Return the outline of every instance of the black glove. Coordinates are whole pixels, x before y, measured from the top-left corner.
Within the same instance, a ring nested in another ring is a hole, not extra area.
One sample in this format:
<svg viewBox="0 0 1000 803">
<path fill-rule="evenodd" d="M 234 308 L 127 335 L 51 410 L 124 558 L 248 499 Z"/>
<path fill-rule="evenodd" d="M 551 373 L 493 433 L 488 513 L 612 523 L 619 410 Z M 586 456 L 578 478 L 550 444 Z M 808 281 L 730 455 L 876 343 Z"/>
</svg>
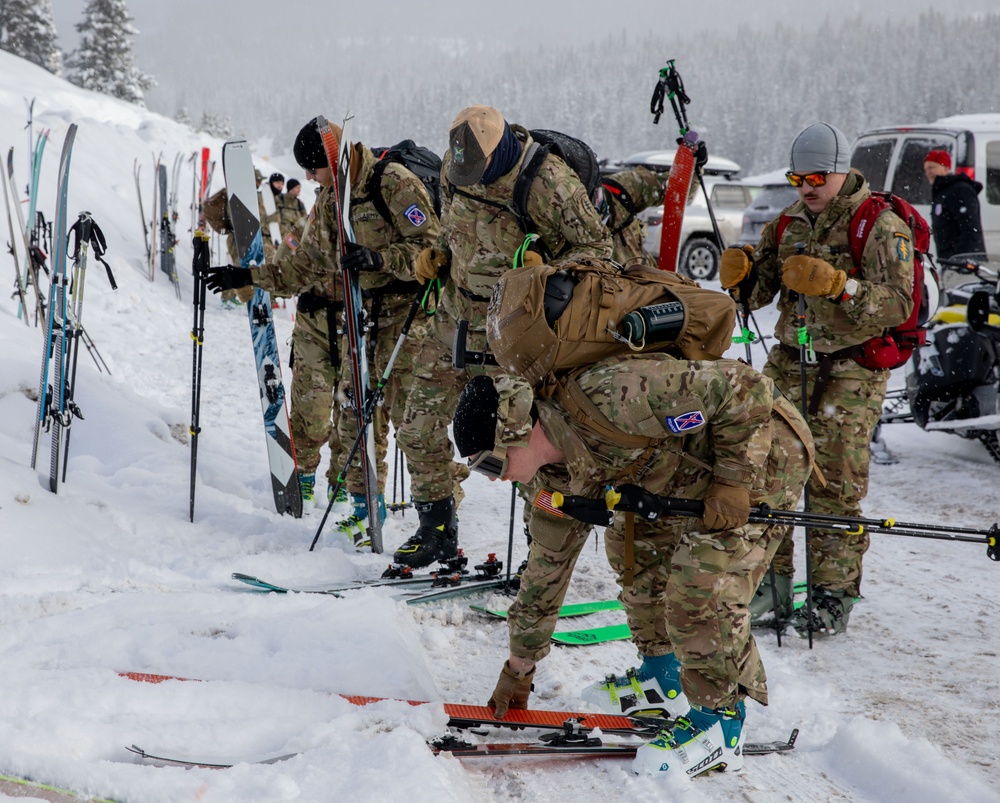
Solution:
<svg viewBox="0 0 1000 803">
<path fill-rule="evenodd" d="M 615 509 L 627 512 L 632 512 L 650 521 L 656 520 L 663 512 L 663 506 L 657 495 L 647 491 L 636 485 L 626 484 L 618 487 L 617 491 L 620 496 Z"/>
<path fill-rule="evenodd" d="M 348 242 L 346 246 L 346 253 L 341 259 L 341 265 L 343 269 L 359 272 L 381 270 L 383 266 L 383 260 L 379 252 L 356 243 Z"/>
<path fill-rule="evenodd" d="M 708 151 L 706 143 L 700 140 L 696 143 L 695 150 L 695 173 L 701 175 L 708 160 Z M 684 138 L 678 138 L 676 142 L 679 148 L 684 142 Z"/>
<path fill-rule="evenodd" d="M 210 267 L 204 270 L 206 285 L 213 293 L 220 293 L 226 290 L 242 288 L 253 284 L 251 270 L 247 268 L 228 266 Z"/>
</svg>

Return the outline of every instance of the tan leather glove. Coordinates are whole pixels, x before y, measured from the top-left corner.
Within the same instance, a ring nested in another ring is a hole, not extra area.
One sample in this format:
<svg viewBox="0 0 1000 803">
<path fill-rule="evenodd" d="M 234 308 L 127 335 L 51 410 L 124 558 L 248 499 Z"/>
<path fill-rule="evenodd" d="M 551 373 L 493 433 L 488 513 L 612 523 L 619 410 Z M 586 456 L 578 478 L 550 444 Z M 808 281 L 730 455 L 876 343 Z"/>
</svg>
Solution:
<svg viewBox="0 0 1000 803">
<path fill-rule="evenodd" d="M 712 483 L 707 490 L 703 499 L 704 505 L 703 522 L 709 530 L 732 530 L 745 525 L 748 521 L 751 509 L 748 489 L 744 486 L 734 486 Z"/>
<path fill-rule="evenodd" d="M 544 261 L 541 255 L 534 251 L 526 250 L 523 255 L 522 266 L 527 268 L 543 265 Z"/>
<path fill-rule="evenodd" d="M 255 286 L 246 286 L 235 289 L 236 296 L 240 302 L 245 303 L 251 301 L 255 293 Z"/>
<path fill-rule="evenodd" d="M 418 282 L 422 285 L 438 277 L 441 267 L 445 266 L 448 262 L 447 255 L 432 248 L 428 247 L 421 251 L 416 260 L 415 267 L 415 274 Z"/>
<path fill-rule="evenodd" d="M 517 709 L 527 709 L 529 696 L 532 689 L 532 680 L 535 670 L 535 665 L 527 673 L 516 673 L 509 667 L 509 662 L 505 662 L 495 689 L 487 704 L 489 708 L 493 709 L 495 719 L 502 719 L 510 708 Z"/>
<path fill-rule="evenodd" d="M 846 272 L 837 269 L 822 259 L 801 254 L 796 254 L 786 259 L 782 266 L 782 282 L 789 288 L 804 295 L 826 297 L 834 300 L 840 298 L 843 292 L 847 278 Z"/>
<path fill-rule="evenodd" d="M 723 288 L 728 289 L 735 287 L 749 274 L 754 250 L 752 246 L 746 245 L 741 248 L 734 246 L 727 247 L 722 253 L 720 262 L 719 277 Z"/>
</svg>

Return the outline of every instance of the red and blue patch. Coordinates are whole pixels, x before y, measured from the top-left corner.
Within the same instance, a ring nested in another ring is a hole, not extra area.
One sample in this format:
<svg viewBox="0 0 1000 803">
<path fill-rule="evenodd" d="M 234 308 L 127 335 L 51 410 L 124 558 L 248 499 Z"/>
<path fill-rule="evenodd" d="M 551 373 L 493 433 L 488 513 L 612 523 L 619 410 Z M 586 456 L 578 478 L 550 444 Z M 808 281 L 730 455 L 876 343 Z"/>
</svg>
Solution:
<svg viewBox="0 0 1000 803">
<path fill-rule="evenodd" d="M 411 204 L 404 212 L 405 215 L 415 227 L 420 227 L 428 218 L 416 204 Z"/>
<path fill-rule="evenodd" d="M 705 425 L 706 421 L 703 413 L 699 409 L 673 417 L 669 416 L 665 418 L 665 422 L 670 431 L 676 434 L 687 431 L 693 430 Z"/>
</svg>

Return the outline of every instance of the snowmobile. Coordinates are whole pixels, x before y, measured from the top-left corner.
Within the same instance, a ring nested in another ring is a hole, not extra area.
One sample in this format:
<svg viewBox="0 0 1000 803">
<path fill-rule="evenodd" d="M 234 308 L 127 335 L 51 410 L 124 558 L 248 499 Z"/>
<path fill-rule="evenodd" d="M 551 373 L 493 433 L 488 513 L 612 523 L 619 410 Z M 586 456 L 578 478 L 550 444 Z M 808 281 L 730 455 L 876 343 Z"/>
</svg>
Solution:
<svg viewBox="0 0 1000 803">
<path fill-rule="evenodd" d="M 969 439 L 980 440 L 993 458 L 1000 464 L 1000 260 L 987 260 L 981 255 L 956 255 L 936 261 L 952 279 L 944 282 L 943 304 L 928 321 L 927 343 L 915 351 L 906 366 L 906 388 L 890 391 L 887 395 L 879 424 L 911 422 L 928 431 L 944 431 Z"/>
</svg>

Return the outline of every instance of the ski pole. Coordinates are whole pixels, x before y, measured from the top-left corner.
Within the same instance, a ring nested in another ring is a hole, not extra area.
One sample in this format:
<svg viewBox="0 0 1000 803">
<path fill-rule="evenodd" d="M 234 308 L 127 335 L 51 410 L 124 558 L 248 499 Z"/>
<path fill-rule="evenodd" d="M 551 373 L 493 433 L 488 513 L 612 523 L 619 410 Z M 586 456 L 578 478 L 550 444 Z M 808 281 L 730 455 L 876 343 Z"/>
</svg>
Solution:
<svg viewBox="0 0 1000 803">
<path fill-rule="evenodd" d="M 359 430 L 343 467 L 338 475 L 336 483 L 309 549 L 313 551 L 319 539 L 339 491 L 346 484 L 346 475 L 366 436 L 367 427 L 371 425 L 375 410 L 384 395 L 384 388 L 387 383 L 396 359 L 409 332 L 417 313 L 433 290 L 430 284 L 426 288 L 422 287 L 413 301 L 382 375 L 373 392 L 369 395 L 362 412 Z M 369 519 L 373 515 L 371 506 L 369 507 Z M 374 515 L 378 515 L 376 507 Z"/>
<path fill-rule="evenodd" d="M 196 230 L 193 242 L 193 298 L 194 316 L 191 337 L 193 344 L 192 383 L 192 410 L 190 431 L 191 443 L 190 492 L 189 519 L 193 523 L 195 504 L 198 438 L 201 431 L 200 422 L 200 407 L 204 330 L 204 320 L 206 304 L 206 285 L 204 271 L 210 266 L 210 255 L 209 236 L 200 230 Z"/>
<path fill-rule="evenodd" d="M 988 530 L 916 523 L 898 522 L 893 518 L 867 518 L 775 509 L 765 504 L 752 506 L 748 522 L 838 531 L 853 535 L 868 533 L 887 534 L 930 539 L 987 544 L 987 557 L 1000 563 L 1000 526 L 995 522 Z M 583 522 L 601 526 L 611 526 L 616 512 L 630 512 L 641 516 L 648 521 L 654 521 L 663 516 L 680 516 L 700 518 L 704 515 L 704 503 L 700 500 L 660 496 L 635 485 L 628 484 L 609 488 L 602 499 L 553 493 L 552 504 L 566 515 Z"/>
<path fill-rule="evenodd" d="M 519 489 L 518 483 L 512 481 L 511 486 L 511 499 L 509 525 L 507 560 L 507 568 L 504 589 L 505 594 L 509 595 L 511 591 L 511 575 L 514 527 L 514 520 L 516 509 L 517 494 Z"/>
</svg>

